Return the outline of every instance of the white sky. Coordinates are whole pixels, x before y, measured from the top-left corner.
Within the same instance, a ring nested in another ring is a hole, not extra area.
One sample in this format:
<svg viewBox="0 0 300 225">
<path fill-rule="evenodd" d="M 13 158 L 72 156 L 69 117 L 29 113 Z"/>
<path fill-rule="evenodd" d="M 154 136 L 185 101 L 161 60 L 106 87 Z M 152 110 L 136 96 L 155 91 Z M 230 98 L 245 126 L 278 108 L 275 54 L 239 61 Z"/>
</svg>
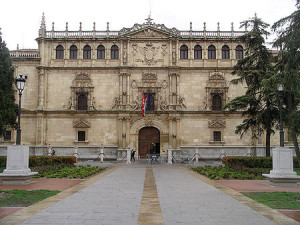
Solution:
<svg viewBox="0 0 300 225">
<path fill-rule="evenodd" d="M 266 22 L 272 25 L 276 21 L 290 14 L 296 10 L 295 4 L 296 0 L 187 0 L 49 0 L 45 1 L 41 0 L 5 0 L 1 3 L 0 24 L 0 28 L 2 28 L 2 36 L 7 45 L 10 50 L 15 50 L 18 43 L 21 48 L 37 48 L 37 44 L 35 40 L 37 38 L 43 12 L 45 13 L 47 30 L 51 30 L 52 26 L 52 22 L 55 22 L 55 30 L 65 30 L 65 23 L 69 22 L 69 30 L 79 30 L 79 22 L 83 22 L 82 26 L 83 30 L 92 30 L 93 22 L 96 22 L 96 30 L 106 30 L 106 23 L 110 22 L 110 30 L 118 30 L 131 27 L 136 23 L 144 23 L 150 12 L 154 23 L 161 24 L 165 24 L 169 29 L 174 27 L 180 30 L 189 30 L 190 22 L 193 22 L 193 30 L 203 30 L 203 22 L 206 22 L 207 30 L 217 30 L 217 22 L 220 22 L 220 31 L 230 30 L 233 21 L 235 30 L 239 30 L 239 26 L 240 22 L 254 16 L 255 13 Z"/>
</svg>

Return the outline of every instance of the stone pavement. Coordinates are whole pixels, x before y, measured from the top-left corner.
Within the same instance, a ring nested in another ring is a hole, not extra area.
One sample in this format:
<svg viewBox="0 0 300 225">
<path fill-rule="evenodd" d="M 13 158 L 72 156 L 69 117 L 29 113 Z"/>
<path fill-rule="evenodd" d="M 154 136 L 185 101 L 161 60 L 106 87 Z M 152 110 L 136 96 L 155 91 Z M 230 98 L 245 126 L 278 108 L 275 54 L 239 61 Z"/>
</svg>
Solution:
<svg viewBox="0 0 300 225">
<path fill-rule="evenodd" d="M 176 224 L 227 225 L 245 225 L 300 224 L 285 216 L 246 197 L 238 192 L 206 178 L 182 166 L 165 164 L 151 165 L 141 162 L 137 162 L 129 165 L 122 164 L 112 168 L 56 195 L 29 207 L 20 210 L 1 220 L 0 224 L 41 224 L 45 225 L 58 224 L 105 224 L 132 225 L 136 224 L 143 225 L 159 224 L 172 225 Z"/>
</svg>

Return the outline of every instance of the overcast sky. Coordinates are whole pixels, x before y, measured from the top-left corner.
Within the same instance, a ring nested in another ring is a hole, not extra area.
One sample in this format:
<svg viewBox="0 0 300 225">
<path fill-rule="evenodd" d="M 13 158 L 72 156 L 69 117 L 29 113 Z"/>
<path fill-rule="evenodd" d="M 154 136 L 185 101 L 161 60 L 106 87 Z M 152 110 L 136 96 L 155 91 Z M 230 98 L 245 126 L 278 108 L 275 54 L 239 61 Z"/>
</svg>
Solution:
<svg viewBox="0 0 300 225">
<path fill-rule="evenodd" d="M 193 22 L 193 30 L 203 30 L 203 22 L 207 23 L 207 30 L 217 30 L 217 22 L 220 22 L 220 29 L 224 31 L 231 29 L 231 22 L 233 22 L 235 30 L 238 30 L 240 22 L 254 16 L 255 13 L 267 23 L 272 24 L 279 19 L 288 15 L 296 10 L 295 4 L 296 0 L 191 0 L 71 0 L 53 0 L 49 1 L 35 0 L 5 0 L 1 2 L 0 25 L 2 29 L 2 36 L 7 45 L 10 50 L 15 50 L 18 43 L 21 48 L 37 48 L 37 44 L 35 40 L 37 38 L 43 12 L 45 13 L 47 30 L 51 30 L 53 21 L 55 24 L 55 30 L 65 30 L 65 23 L 69 22 L 69 30 L 79 30 L 79 22 L 82 22 L 83 30 L 92 30 L 93 22 L 96 22 L 96 30 L 106 30 L 106 23 L 110 22 L 110 30 L 118 30 L 131 27 L 136 23 L 144 23 L 150 12 L 154 23 L 161 24 L 165 24 L 169 29 L 174 27 L 180 30 L 189 30 L 190 22 Z"/>
</svg>

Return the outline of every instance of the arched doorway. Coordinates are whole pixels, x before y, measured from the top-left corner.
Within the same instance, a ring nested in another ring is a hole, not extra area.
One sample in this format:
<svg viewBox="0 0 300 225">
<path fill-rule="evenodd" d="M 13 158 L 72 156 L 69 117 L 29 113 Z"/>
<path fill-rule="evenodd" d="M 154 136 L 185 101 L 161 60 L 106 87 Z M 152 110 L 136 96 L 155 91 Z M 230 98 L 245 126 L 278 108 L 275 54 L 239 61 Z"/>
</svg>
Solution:
<svg viewBox="0 0 300 225">
<path fill-rule="evenodd" d="M 139 145 L 139 154 L 141 158 L 146 157 L 147 154 L 160 154 L 160 133 L 158 129 L 154 127 L 145 127 L 139 130 Z"/>
</svg>

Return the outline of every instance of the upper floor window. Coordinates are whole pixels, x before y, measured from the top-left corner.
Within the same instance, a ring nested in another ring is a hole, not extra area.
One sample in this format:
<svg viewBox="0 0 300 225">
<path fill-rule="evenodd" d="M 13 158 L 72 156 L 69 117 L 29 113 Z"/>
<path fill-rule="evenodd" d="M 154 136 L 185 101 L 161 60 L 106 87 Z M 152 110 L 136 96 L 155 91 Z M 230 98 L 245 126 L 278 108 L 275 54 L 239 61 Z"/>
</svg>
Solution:
<svg viewBox="0 0 300 225">
<path fill-rule="evenodd" d="M 196 45 L 194 48 L 194 59 L 202 59 L 202 47 L 200 45 Z"/>
<path fill-rule="evenodd" d="M 97 48 L 97 59 L 105 59 L 105 47 L 103 45 L 99 45 Z"/>
<path fill-rule="evenodd" d="M 70 48 L 70 59 L 77 59 L 77 46 L 76 45 L 72 45 Z"/>
<path fill-rule="evenodd" d="M 87 99 L 87 95 L 85 94 L 79 94 L 77 100 L 77 110 L 87 110 L 88 103 Z"/>
<path fill-rule="evenodd" d="M 236 50 L 236 58 L 237 60 L 242 59 L 243 59 L 243 47 L 240 45 L 238 45 L 235 50 Z"/>
<path fill-rule="evenodd" d="M 56 48 L 56 59 L 63 59 L 64 57 L 64 49 L 62 45 L 58 45 Z"/>
<path fill-rule="evenodd" d="M 216 59 L 216 49 L 214 45 L 210 45 L 208 48 L 208 59 Z"/>
<path fill-rule="evenodd" d="M 180 59 L 188 59 L 188 47 L 186 45 L 182 45 L 180 48 Z"/>
<path fill-rule="evenodd" d="M 87 46 L 84 46 L 83 51 L 83 59 L 91 59 L 91 47 L 89 45 L 85 45 Z"/>
<path fill-rule="evenodd" d="M 222 48 L 222 59 L 230 59 L 230 50 L 228 46 L 226 45 L 225 44 Z"/>
<path fill-rule="evenodd" d="M 222 97 L 218 94 L 214 95 L 213 94 L 212 101 L 212 110 L 215 111 L 221 111 L 222 109 Z"/>
<path fill-rule="evenodd" d="M 118 46 L 114 45 L 111 47 L 111 59 L 119 59 L 119 51 Z"/>
</svg>

